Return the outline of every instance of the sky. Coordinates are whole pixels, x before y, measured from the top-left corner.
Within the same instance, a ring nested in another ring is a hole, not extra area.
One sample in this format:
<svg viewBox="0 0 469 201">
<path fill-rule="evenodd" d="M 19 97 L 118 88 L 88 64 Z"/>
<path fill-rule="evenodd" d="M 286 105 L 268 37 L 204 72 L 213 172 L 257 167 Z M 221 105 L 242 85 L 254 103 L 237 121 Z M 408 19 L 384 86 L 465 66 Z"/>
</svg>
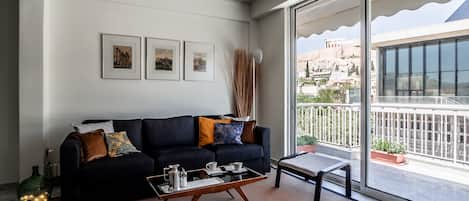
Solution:
<svg viewBox="0 0 469 201">
<path fill-rule="evenodd" d="M 429 3 L 414 11 L 406 10 L 402 10 L 396 14 L 390 17 L 380 16 L 373 20 L 371 28 L 372 35 L 419 27 L 429 25 L 442 23 L 466 0 L 452 0 L 445 4 L 433 3 Z M 334 39 L 355 40 L 359 40 L 360 32 L 359 22 L 357 24 L 351 27 L 342 27 L 335 31 L 327 31 L 319 35 L 314 34 L 307 38 L 299 38 L 297 41 L 297 52 L 299 55 L 325 47 L 324 43 L 325 39 Z"/>
</svg>

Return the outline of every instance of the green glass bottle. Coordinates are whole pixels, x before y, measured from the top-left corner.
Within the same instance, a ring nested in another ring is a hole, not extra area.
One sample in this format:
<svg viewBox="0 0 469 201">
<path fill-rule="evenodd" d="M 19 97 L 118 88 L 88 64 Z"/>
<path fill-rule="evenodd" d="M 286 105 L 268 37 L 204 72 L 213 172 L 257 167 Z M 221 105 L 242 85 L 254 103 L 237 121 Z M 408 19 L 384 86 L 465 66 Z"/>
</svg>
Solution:
<svg viewBox="0 0 469 201">
<path fill-rule="evenodd" d="M 20 198 L 25 195 L 33 195 L 35 196 L 44 193 L 46 189 L 44 186 L 44 181 L 43 177 L 39 173 L 39 167 L 37 166 L 33 166 L 32 169 L 32 176 L 26 179 L 21 182 L 18 188 L 18 198 Z"/>
</svg>

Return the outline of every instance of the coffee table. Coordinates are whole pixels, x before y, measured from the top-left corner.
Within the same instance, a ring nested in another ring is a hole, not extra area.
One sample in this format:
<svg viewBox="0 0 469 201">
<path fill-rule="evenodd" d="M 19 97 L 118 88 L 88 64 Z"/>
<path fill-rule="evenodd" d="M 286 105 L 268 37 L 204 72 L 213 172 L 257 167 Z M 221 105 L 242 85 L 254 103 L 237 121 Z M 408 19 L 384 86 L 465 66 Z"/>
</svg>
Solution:
<svg viewBox="0 0 469 201">
<path fill-rule="evenodd" d="M 188 189 L 184 189 L 173 192 L 163 191 L 164 187 L 167 183 L 164 179 L 163 175 L 152 176 L 145 178 L 156 194 L 158 198 L 166 201 L 169 199 L 190 196 L 192 196 L 192 201 L 198 201 L 201 195 L 222 192 L 227 192 L 233 199 L 233 196 L 229 190 L 234 188 L 244 201 L 249 200 L 241 188 L 243 186 L 266 179 L 268 177 L 248 168 L 247 167 L 245 172 L 239 173 L 225 172 L 214 175 L 208 175 L 204 169 L 200 169 L 187 171 L 188 175 L 187 179 L 189 183 L 194 184 L 191 182 L 199 183 L 198 187 Z M 203 185 L 204 181 L 213 181 L 209 184 Z M 212 182 L 216 180 L 216 183 Z"/>
</svg>

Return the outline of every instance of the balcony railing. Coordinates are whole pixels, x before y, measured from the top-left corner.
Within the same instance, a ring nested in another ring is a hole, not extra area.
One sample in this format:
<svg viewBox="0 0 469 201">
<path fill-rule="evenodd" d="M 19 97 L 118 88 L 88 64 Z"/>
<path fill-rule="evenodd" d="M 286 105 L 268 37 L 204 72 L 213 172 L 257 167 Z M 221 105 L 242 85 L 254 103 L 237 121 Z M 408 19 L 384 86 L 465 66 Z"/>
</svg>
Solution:
<svg viewBox="0 0 469 201">
<path fill-rule="evenodd" d="M 462 105 L 418 104 L 372 104 L 370 123 L 372 140 L 384 139 L 390 142 L 398 143 L 405 146 L 407 154 L 417 155 L 454 163 L 469 165 L 468 127 L 469 107 Z M 335 104 L 301 103 L 297 105 L 297 125 L 298 135 L 306 135 L 315 136 L 320 142 L 348 148 L 360 147 L 360 106 L 357 104 Z"/>
</svg>

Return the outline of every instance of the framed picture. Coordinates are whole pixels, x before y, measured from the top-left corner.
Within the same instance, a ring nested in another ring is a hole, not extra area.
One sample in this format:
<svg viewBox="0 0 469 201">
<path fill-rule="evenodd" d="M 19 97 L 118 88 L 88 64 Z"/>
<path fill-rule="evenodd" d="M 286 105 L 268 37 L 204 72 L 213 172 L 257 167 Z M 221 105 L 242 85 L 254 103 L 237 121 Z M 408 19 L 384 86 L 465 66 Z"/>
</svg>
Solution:
<svg viewBox="0 0 469 201">
<path fill-rule="evenodd" d="M 151 79 L 166 80 L 180 80 L 180 41 L 174 40 L 166 40 L 162 39 L 146 38 L 146 79 L 153 80 Z"/>
<path fill-rule="evenodd" d="M 215 75 L 214 62 L 214 45 L 205 43 L 193 42 L 185 42 L 185 57 L 184 62 L 185 60 L 184 74 L 185 80 L 193 80 L 197 81 L 202 80 L 214 80 Z"/>
<path fill-rule="evenodd" d="M 141 38 L 136 36 L 129 36 L 106 34 L 102 34 L 102 79 L 134 79 L 138 80 L 141 79 Z"/>
</svg>

